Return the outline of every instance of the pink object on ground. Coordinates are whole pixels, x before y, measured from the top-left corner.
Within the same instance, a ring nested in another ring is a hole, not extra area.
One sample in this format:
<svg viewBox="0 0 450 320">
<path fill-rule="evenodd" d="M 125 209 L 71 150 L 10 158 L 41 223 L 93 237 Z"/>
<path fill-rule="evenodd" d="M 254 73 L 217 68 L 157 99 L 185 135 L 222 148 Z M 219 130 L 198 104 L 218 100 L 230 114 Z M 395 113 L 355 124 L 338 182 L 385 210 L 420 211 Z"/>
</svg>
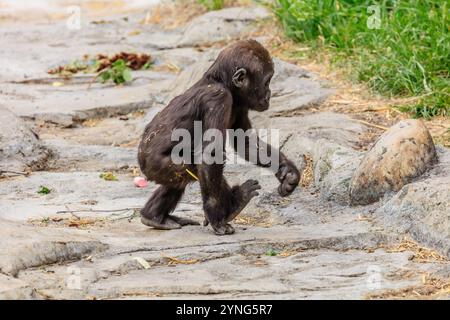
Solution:
<svg viewBox="0 0 450 320">
<path fill-rule="evenodd" d="M 140 188 L 144 188 L 148 186 L 148 183 L 146 179 L 142 177 L 135 177 L 134 180 L 134 184 L 135 186 Z"/>
</svg>

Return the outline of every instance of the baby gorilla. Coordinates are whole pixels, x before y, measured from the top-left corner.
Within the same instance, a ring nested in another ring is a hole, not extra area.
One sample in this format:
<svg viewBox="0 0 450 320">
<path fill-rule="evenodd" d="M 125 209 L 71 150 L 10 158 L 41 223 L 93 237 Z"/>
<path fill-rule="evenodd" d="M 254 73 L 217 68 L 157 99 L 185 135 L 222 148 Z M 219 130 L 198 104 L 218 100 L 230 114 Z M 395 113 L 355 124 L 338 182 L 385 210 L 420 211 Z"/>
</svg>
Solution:
<svg viewBox="0 0 450 320">
<path fill-rule="evenodd" d="M 210 164 L 192 161 L 176 164 L 172 158 L 172 150 L 179 141 L 171 141 L 172 131 L 176 129 L 186 129 L 193 138 L 194 121 L 201 121 L 203 133 L 209 129 L 220 130 L 224 141 L 227 129 L 252 129 L 248 114 L 249 110 L 263 111 L 268 109 L 271 92 L 269 86 L 274 70 L 273 62 L 267 50 L 255 40 L 241 40 L 224 49 L 202 78 L 183 94 L 174 98 L 146 127 L 139 146 L 138 157 L 140 168 L 148 179 L 160 185 L 150 198 L 141 212 L 141 220 L 143 224 L 159 229 L 176 229 L 186 225 L 199 225 L 195 221 L 170 215 L 176 207 L 182 196 L 187 185 L 198 178 L 200 184 L 206 226 L 209 222 L 217 235 L 234 234 L 234 229 L 229 223 L 239 214 L 252 198 L 258 195 L 257 190 L 261 188 L 257 180 L 249 180 L 238 186 L 230 187 L 223 176 L 224 162 Z M 299 183 L 300 173 L 295 166 L 285 155 L 256 137 L 257 144 L 251 143 L 246 139 L 244 148 L 236 148 L 236 143 L 233 144 L 237 152 L 247 160 L 260 166 L 273 168 L 280 183 L 278 190 L 283 197 L 291 194 Z M 254 159 L 249 154 L 258 154 L 261 147 L 269 156 L 273 153 L 278 153 L 278 161 L 275 168 L 269 163 L 263 163 L 258 156 Z M 224 158 L 225 151 L 223 146 L 219 157 Z M 202 142 L 204 148 L 213 142 Z M 194 151 L 188 156 L 193 159 Z"/>
</svg>

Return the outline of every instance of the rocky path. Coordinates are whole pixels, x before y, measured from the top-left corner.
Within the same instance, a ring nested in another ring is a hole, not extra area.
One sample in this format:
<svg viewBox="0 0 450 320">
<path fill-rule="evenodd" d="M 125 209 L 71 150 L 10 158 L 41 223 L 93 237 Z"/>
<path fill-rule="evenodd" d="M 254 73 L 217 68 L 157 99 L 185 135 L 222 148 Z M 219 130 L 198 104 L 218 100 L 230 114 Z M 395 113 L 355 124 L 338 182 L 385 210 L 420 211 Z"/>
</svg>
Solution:
<svg viewBox="0 0 450 320">
<path fill-rule="evenodd" d="M 251 115 L 255 127 L 280 129 L 281 149 L 305 170 L 301 185 L 289 198 L 281 198 L 276 191 L 278 181 L 270 173 L 249 164 L 228 165 L 226 170 L 229 183 L 240 183 L 251 177 L 259 179 L 263 190 L 235 221 L 236 234 L 218 238 L 206 227 L 191 227 L 170 231 L 153 230 L 140 223 L 138 211 L 156 185 L 141 190 L 133 186 L 133 178 L 139 174 L 136 159 L 136 146 L 143 127 L 171 98 L 185 89 L 204 72 L 224 44 L 233 39 L 252 35 L 258 20 L 268 17 L 269 13 L 260 7 L 226 9 L 197 17 L 184 27 L 166 31 L 158 25 L 143 24 L 145 13 L 110 16 L 100 24 L 91 19 L 83 20 L 81 30 L 69 30 L 63 21 L 57 24 L 27 24 L 1 29 L 0 70 L 0 116 L 2 127 L 0 134 L 0 298 L 69 299 L 228 298 L 281 299 L 376 298 L 394 296 L 448 298 L 450 219 L 450 155 L 447 149 L 437 147 L 438 159 L 424 175 L 403 187 L 400 192 L 386 192 L 379 202 L 350 207 L 350 180 L 365 155 L 359 147 L 367 130 L 365 126 L 345 115 L 310 111 L 311 105 L 320 110 L 320 105 L 333 91 L 329 84 L 298 66 L 276 59 L 270 111 Z M 155 64 L 149 70 L 133 72 L 133 83 L 123 86 L 95 83 L 88 89 L 93 74 L 78 74 L 68 79 L 47 75 L 47 69 L 81 58 L 86 54 L 117 53 L 121 51 L 142 52 L 152 55 Z M 203 215 L 198 184 L 192 184 L 175 213 L 202 221 Z M 98 176 L 104 172 L 113 172 L 118 181 L 107 181 Z M 37 194 L 41 186 L 50 188 L 49 194 Z M 405 233 L 421 244 L 402 240 Z M 438 253 L 420 246 L 434 247 Z M 17 174 L 32 169 L 29 175 Z"/>
</svg>

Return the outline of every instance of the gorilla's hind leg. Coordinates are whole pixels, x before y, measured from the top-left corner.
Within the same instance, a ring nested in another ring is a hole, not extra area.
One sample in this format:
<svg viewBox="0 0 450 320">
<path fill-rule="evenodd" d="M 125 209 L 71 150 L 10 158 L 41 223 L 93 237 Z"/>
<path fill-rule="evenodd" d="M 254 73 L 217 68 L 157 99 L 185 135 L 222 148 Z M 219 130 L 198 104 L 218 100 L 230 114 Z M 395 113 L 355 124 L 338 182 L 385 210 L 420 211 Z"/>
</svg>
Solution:
<svg viewBox="0 0 450 320">
<path fill-rule="evenodd" d="M 168 215 L 174 211 L 184 192 L 184 189 L 171 188 L 164 186 L 160 186 L 152 195 L 144 207 L 141 211 L 141 222 L 146 225 L 158 229 L 165 230 L 178 229 L 185 225 L 198 225 L 199 223 L 193 220 Z"/>
</svg>

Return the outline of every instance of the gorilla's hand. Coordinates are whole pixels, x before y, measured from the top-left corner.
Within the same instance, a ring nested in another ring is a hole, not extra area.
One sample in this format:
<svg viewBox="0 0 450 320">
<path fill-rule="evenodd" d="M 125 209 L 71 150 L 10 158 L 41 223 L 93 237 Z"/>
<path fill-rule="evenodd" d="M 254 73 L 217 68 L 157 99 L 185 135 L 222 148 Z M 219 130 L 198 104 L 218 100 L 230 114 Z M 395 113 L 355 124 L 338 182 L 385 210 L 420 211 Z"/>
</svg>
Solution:
<svg viewBox="0 0 450 320">
<path fill-rule="evenodd" d="M 300 173 L 294 164 L 294 163 L 287 159 L 284 159 L 280 164 L 278 171 L 275 175 L 280 182 L 278 189 L 279 194 L 284 197 L 290 195 L 295 189 L 298 185 L 300 180 Z"/>
</svg>

